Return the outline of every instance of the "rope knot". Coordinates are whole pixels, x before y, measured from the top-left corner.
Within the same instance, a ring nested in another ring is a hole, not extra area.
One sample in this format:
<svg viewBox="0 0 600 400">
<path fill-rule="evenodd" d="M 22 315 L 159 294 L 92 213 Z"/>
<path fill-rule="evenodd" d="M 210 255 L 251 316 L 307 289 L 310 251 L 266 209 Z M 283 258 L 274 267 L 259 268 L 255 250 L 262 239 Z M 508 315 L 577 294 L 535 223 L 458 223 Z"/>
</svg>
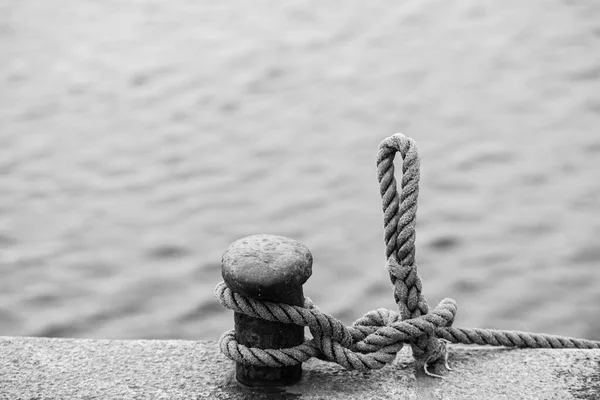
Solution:
<svg viewBox="0 0 600 400">
<path fill-rule="evenodd" d="M 215 289 L 215 296 L 223 306 L 236 312 L 272 321 L 308 326 L 313 338 L 298 346 L 282 349 L 266 349 L 250 348 L 237 343 L 233 330 L 225 333 L 220 340 L 221 351 L 235 361 L 252 365 L 278 367 L 302 363 L 312 357 L 316 357 L 337 363 L 348 369 L 364 370 L 378 369 L 393 361 L 405 343 L 412 343 L 423 338 L 433 338 L 437 329 L 450 325 L 456 312 L 456 303 L 450 299 L 443 300 L 430 314 L 403 321 L 399 312 L 383 309 L 377 309 L 366 314 L 348 327 L 334 317 L 321 312 L 307 299 L 304 307 L 295 306 L 258 300 L 235 293 L 222 281 Z M 440 352 L 437 345 L 432 353 L 424 353 L 428 359 Z"/>
</svg>

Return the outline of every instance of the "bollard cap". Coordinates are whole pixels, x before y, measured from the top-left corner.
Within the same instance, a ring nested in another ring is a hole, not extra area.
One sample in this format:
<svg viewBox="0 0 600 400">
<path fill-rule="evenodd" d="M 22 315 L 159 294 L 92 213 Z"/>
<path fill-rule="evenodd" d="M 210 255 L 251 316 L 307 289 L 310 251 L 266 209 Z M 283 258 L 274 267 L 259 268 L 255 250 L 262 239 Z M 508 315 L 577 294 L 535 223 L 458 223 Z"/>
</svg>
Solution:
<svg viewBox="0 0 600 400">
<path fill-rule="evenodd" d="M 299 290 L 312 274 L 312 256 L 308 248 L 296 240 L 280 236 L 265 234 L 260 234 L 242 238 L 232 243 L 222 255 L 222 275 L 225 282 L 232 291 L 248 296 L 266 300 L 287 302 L 290 293 Z"/>
</svg>

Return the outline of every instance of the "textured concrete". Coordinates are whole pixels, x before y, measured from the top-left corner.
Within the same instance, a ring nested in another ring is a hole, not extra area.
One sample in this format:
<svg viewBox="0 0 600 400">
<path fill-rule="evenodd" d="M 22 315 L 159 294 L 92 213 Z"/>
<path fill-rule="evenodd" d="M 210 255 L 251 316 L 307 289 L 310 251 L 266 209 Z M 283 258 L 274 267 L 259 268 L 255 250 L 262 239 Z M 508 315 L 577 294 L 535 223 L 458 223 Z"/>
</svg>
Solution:
<svg viewBox="0 0 600 400">
<path fill-rule="evenodd" d="M 414 373 L 412 359 L 407 350 L 401 353 L 394 364 L 381 370 L 365 373 L 346 371 L 336 365 L 315 360 L 305 364 L 303 378 L 300 383 L 278 392 L 262 393 L 239 387 L 233 377 L 233 363 L 222 356 L 214 342 L 202 341 L 126 341 L 1 337 L 0 343 L 0 399 L 276 399 L 506 399 L 600 399 L 600 350 L 519 350 L 455 347 L 451 347 L 450 362 L 454 369 L 442 380 Z"/>
</svg>

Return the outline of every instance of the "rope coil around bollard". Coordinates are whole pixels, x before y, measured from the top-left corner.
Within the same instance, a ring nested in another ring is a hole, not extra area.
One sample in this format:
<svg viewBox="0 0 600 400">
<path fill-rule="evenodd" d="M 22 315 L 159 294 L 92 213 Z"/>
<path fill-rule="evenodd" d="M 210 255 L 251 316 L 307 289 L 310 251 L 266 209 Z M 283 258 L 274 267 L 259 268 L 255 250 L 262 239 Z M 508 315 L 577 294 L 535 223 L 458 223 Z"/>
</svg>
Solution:
<svg viewBox="0 0 600 400">
<path fill-rule="evenodd" d="M 417 271 L 415 259 L 415 230 L 420 171 L 420 162 L 416 146 L 413 140 L 401 134 L 395 134 L 381 143 L 377 157 L 377 172 L 382 200 L 384 220 L 384 237 L 387 261 L 386 265 L 394 290 L 394 297 L 400 312 L 384 309 L 370 311 L 350 326 L 346 326 L 336 318 L 318 310 L 307 297 L 303 307 L 264 301 L 234 293 L 224 282 L 218 283 L 214 293 L 221 305 L 236 312 L 265 320 L 307 326 L 314 337 L 297 346 L 279 349 L 263 349 L 244 346 L 236 341 L 233 330 L 224 333 L 219 340 L 220 349 L 229 358 L 239 363 L 269 367 L 280 367 L 300 364 L 314 357 L 337 363 L 347 369 L 362 370 L 379 369 L 392 362 L 404 344 L 410 344 L 416 361 L 428 375 L 442 377 L 427 370 L 429 366 L 443 362 L 447 369 L 447 343 L 454 343 L 529 348 L 563 348 L 600 349 L 600 341 L 524 332 L 486 329 L 458 328 L 451 327 L 458 309 L 454 299 L 444 299 L 431 311 L 422 293 L 422 283 Z M 394 174 L 394 159 L 397 152 L 403 157 L 401 189 L 399 194 Z"/>
</svg>

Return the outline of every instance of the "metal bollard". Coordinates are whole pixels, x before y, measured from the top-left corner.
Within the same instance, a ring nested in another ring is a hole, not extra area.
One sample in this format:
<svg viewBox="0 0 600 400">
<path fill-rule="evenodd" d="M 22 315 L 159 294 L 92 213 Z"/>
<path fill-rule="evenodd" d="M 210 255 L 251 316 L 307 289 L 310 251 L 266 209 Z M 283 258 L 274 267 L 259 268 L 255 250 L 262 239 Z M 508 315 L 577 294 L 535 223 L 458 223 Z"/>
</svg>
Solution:
<svg viewBox="0 0 600 400">
<path fill-rule="evenodd" d="M 225 283 L 234 292 L 266 301 L 279 302 L 302 307 L 304 301 L 302 286 L 312 274 L 312 256 L 308 248 L 295 240 L 280 236 L 261 234 L 238 239 L 229 246 L 222 256 L 222 275 Z M 292 347 L 304 342 L 304 327 L 293 324 L 287 324 L 259 319 L 234 312 L 235 331 L 236 341 L 250 347 L 278 349 Z M 236 379 L 242 384 L 253 387 L 270 387 L 290 385 L 300 380 L 302 371 L 302 365 L 280 367 L 260 367 L 236 363 Z"/>
</svg>

